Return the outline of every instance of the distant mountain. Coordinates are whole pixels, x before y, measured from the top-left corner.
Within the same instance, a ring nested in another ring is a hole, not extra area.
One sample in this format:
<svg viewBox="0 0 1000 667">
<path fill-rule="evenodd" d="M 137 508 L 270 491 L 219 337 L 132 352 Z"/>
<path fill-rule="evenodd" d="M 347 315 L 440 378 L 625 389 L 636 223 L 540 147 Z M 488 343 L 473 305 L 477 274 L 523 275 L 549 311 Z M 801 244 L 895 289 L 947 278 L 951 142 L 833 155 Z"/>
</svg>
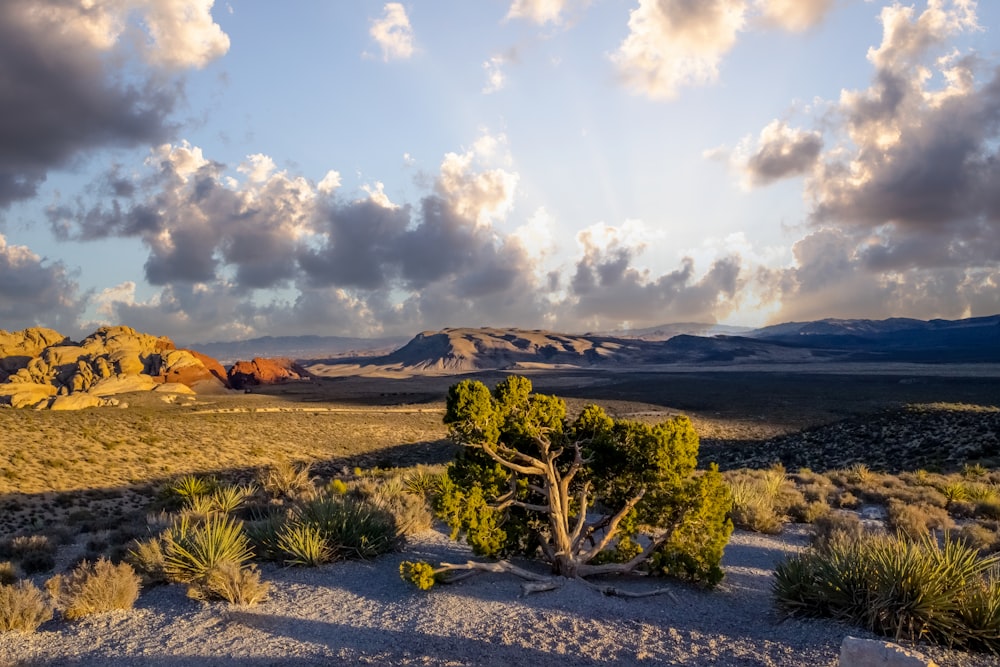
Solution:
<svg viewBox="0 0 1000 667">
<path fill-rule="evenodd" d="M 298 336 L 263 337 L 239 341 L 192 344 L 188 347 L 213 357 L 226 364 L 231 364 L 241 360 L 250 360 L 256 357 L 267 358 L 278 357 L 294 359 L 323 359 L 351 355 L 362 355 L 390 351 L 406 343 L 409 339 L 405 337 L 365 338 L 308 335 Z"/>
<path fill-rule="evenodd" d="M 639 329 L 616 330 L 599 334 L 595 334 L 618 338 L 646 340 L 651 341 L 664 341 L 679 335 L 709 336 L 724 335 L 744 335 L 754 330 L 749 327 L 736 326 L 706 323 L 670 323 Z"/>
<path fill-rule="evenodd" d="M 828 319 L 810 322 L 793 322 L 762 328 L 747 334 L 752 338 L 791 346 L 851 353 L 853 360 L 912 361 L 919 362 L 1000 362 L 1000 315 L 958 320 L 937 319 L 928 321 L 903 318 L 880 320 L 858 319 L 854 320 Z"/>
</svg>

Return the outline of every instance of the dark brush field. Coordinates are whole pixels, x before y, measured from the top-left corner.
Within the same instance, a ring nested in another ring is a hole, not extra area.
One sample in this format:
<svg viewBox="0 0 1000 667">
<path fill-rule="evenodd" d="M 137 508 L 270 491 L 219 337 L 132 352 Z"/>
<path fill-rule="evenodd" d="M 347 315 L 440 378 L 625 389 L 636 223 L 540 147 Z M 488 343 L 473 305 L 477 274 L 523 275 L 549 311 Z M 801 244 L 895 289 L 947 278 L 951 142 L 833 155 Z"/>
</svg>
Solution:
<svg viewBox="0 0 1000 667">
<path fill-rule="evenodd" d="M 315 475 L 328 477 L 346 468 L 444 463 L 455 454 L 441 420 L 448 386 L 470 376 L 492 385 L 506 374 L 492 372 L 459 376 L 430 375 L 399 379 L 358 377 L 328 378 L 267 388 L 253 394 L 183 397 L 169 403 L 157 394 L 127 395 L 128 408 L 63 412 L 0 409 L 0 538 L 59 527 L 75 532 L 117 529 L 132 525 L 143 532 L 148 505 L 165 483 L 189 472 L 246 481 L 270 463 L 281 460 L 311 462 Z M 702 461 L 719 461 L 725 467 L 769 464 L 778 458 L 795 467 L 801 442 L 811 447 L 807 465 L 819 470 L 866 461 L 873 469 L 930 467 L 945 470 L 971 461 L 1000 468 L 1000 453 L 994 445 L 1000 428 L 1000 366 L 917 366 L 877 367 L 869 365 L 829 374 L 798 370 L 693 370 L 664 372 L 528 371 L 536 390 L 565 397 L 572 413 L 588 403 L 598 403 L 616 416 L 654 421 L 679 412 L 691 416 L 702 438 Z M 914 404 L 931 405 L 927 427 L 937 429 L 930 439 L 913 437 L 914 412 L 902 408 Z M 890 443 L 896 424 L 911 424 L 907 444 Z M 876 436 L 855 425 L 878 421 L 884 426 Z M 879 454 L 882 447 L 894 447 L 891 462 Z M 816 446 L 834 439 L 833 448 Z"/>
</svg>

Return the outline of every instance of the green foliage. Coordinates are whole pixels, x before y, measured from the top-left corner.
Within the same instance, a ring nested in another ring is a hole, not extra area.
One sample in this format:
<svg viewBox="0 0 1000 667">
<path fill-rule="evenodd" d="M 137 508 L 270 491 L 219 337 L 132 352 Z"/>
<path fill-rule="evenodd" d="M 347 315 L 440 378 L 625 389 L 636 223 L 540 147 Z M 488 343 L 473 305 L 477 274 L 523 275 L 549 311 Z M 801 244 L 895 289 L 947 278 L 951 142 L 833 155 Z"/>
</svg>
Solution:
<svg viewBox="0 0 1000 667">
<path fill-rule="evenodd" d="M 420 562 L 404 561 L 400 565 L 400 574 L 402 579 L 411 583 L 416 586 L 421 590 L 429 590 L 437 582 L 437 578 L 432 567 L 429 563 L 421 561 Z"/>
<path fill-rule="evenodd" d="M 214 479 L 190 475 L 184 475 L 167 488 L 167 495 L 178 499 L 182 502 L 195 497 L 210 495 L 215 489 L 218 483 Z"/>
<path fill-rule="evenodd" d="M 348 496 L 314 498 L 301 505 L 296 511 L 296 518 L 300 523 L 313 526 L 336 552 L 346 557 L 369 558 L 394 550 L 398 543 L 396 524 L 391 513 L 364 500 L 358 500 Z"/>
<path fill-rule="evenodd" d="M 287 556 L 284 560 L 286 564 L 313 567 L 329 562 L 334 558 L 335 553 L 323 532 L 315 524 L 298 521 L 292 521 L 284 524 L 276 535 L 277 549 Z"/>
<path fill-rule="evenodd" d="M 227 515 L 213 514 L 200 523 L 191 522 L 187 517 L 183 517 L 163 534 L 164 544 L 164 570 L 169 580 L 183 583 L 204 584 L 214 568 L 221 562 L 231 562 L 242 565 L 254 556 L 244 531 L 242 522 Z"/>
<path fill-rule="evenodd" d="M 53 613 L 41 590 L 30 581 L 25 580 L 15 584 L 6 584 L 0 585 L 0 632 L 15 631 L 25 633 L 32 633 L 43 623 L 52 618 Z"/>
<path fill-rule="evenodd" d="M 964 542 L 948 540 L 941 547 L 934 538 L 926 537 L 918 541 L 879 535 L 868 535 L 856 540 L 836 541 L 823 550 L 813 550 L 794 557 L 777 566 L 773 590 L 777 605 L 788 614 L 808 616 L 827 616 L 849 621 L 876 633 L 900 639 L 925 640 L 951 646 L 1000 651 L 1000 592 L 994 574 L 1000 560 L 998 556 L 982 557 Z"/>
<path fill-rule="evenodd" d="M 223 513 L 232 513 L 242 508 L 251 497 L 258 491 L 254 485 L 232 485 L 226 484 L 215 489 L 211 496 L 212 505 L 214 510 Z"/>
<path fill-rule="evenodd" d="M 533 393 L 529 379 L 510 375 L 491 391 L 479 381 L 465 380 L 450 387 L 444 420 L 454 440 L 464 446 L 441 479 L 433 501 L 434 511 L 450 526 L 453 539 L 464 538 L 478 555 L 497 558 L 541 553 L 557 573 L 569 576 L 632 571 L 648 563 L 651 571 L 715 583 L 723 576 L 719 564 L 733 525 L 727 518 L 732 499 L 716 468 L 696 475 L 698 438 L 689 419 L 681 416 L 656 424 L 610 418 L 599 406 L 587 406 L 575 420 L 567 420 L 565 403 L 557 397 Z M 594 518 L 580 516 L 583 503 Z"/>
<path fill-rule="evenodd" d="M 96 614 L 117 610 L 130 610 L 139 596 L 141 582 L 139 577 L 130 565 L 123 563 L 116 565 L 103 558 L 93 563 L 84 561 L 67 575 L 57 575 L 46 582 L 46 587 L 66 620 L 77 620 Z"/>
</svg>

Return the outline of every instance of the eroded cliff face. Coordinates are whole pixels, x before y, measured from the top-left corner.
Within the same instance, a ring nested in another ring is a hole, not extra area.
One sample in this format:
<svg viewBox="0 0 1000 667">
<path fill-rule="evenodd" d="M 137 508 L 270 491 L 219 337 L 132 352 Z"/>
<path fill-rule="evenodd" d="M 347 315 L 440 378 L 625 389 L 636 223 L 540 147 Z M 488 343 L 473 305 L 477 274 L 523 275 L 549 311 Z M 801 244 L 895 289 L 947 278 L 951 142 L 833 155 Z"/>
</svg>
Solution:
<svg viewBox="0 0 1000 667">
<path fill-rule="evenodd" d="M 256 357 L 250 361 L 239 361 L 231 367 L 228 376 L 230 386 L 235 389 L 246 389 L 261 385 L 275 384 L 307 378 L 309 373 L 291 359 L 283 358 L 272 358 L 268 359 Z"/>
<path fill-rule="evenodd" d="M 223 391 L 229 387 L 225 371 L 216 360 L 191 350 L 178 350 L 169 338 L 138 332 L 131 327 L 115 326 L 100 328 L 78 343 L 50 329 L 36 328 L 15 332 L 0 331 L 0 403 L 18 407 L 75 409 L 116 403 L 111 397 L 122 393 L 153 390 L 165 383 L 182 384 L 198 393 Z"/>
</svg>

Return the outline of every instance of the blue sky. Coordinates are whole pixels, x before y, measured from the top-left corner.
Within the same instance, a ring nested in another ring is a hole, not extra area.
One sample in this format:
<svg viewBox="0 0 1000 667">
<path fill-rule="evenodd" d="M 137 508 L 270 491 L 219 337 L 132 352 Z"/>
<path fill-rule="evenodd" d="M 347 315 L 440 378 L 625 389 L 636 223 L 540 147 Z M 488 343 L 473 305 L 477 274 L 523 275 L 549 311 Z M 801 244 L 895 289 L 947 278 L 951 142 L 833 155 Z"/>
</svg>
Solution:
<svg viewBox="0 0 1000 667">
<path fill-rule="evenodd" d="M 533 0 L 297 1 L 285 3 L 197 0 L 9 0 L 0 10 L 0 329 L 49 326 L 75 336 L 109 322 L 193 342 L 271 335 L 402 335 L 449 326 L 514 326 L 572 331 L 609 330 L 685 320 L 751 325 L 828 317 L 964 317 L 1000 313 L 1000 6 L 994 2 L 834 0 Z"/>
</svg>

